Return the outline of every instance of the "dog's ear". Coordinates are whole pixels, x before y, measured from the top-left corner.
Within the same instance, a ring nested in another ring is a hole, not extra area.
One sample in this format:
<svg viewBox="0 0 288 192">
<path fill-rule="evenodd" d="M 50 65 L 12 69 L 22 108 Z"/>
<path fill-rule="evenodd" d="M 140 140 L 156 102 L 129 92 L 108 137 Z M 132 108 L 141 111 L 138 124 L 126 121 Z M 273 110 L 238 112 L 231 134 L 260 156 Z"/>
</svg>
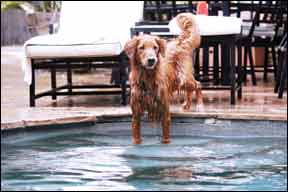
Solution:
<svg viewBox="0 0 288 192">
<path fill-rule="evenodd" d="M 127 41 L 124 47 L 124 50 L 130 60 L 134 60 L 136 52 L 136 50 L 139 39 L 137 36 L 134 36 L 131 40 Z"/>
<path fill-rule="evenodd" d="M 158 37 L 157 36 L 156 41 L 159 47 L 159 51 L 162 56 L 164 57 L 165 56 L 166 44 L 167 44 L 166 40 Z"/>
</svg>

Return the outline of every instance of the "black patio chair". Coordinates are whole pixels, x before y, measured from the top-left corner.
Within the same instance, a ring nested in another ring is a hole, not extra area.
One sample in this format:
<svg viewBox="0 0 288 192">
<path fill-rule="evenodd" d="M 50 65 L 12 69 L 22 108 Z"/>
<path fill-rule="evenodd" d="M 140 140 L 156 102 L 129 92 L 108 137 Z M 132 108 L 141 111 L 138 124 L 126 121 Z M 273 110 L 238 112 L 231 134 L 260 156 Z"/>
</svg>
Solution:
<svg viewBox="0 0 288 192">
<path fill-rule="evenodd" d="M 127 101 L 127 81 L 128 77 L 127 70 L 128 60 L 123 50 L 124 45 L 130 36 L 130 27 L 134 26 L 134 23 L 142 19 L 143 2 L 139 1 L 131 2 L 124 2 L 114 3 L 112 7 L 109 2 L 89 2 L 81 3 L 77 2 L 62 2 L 61 10 L 60 25 L 58 32 L 54 34 L 38 36 L 27 41 L 24 46 L 25 54 L 22 65 L 25 74 L 24 80 L 29 84 L 30 106 L 35 106 L 35 100 L 45 96 L 51 96 L 53 101 L 59 96 L 86 95 L 121 95 L 121 104 L 126 105 Z M 99 68 L 112 69 L 112 77 L 110 83 L 96 80 L 90 83 L 86 82 L 76 82 L 73 79 L 74 69 L 86 69 L 89 68 Z M 46 90 L 39 93 L 35 86 L 38 84 L 37 77 L 42 74 L 37 72 L 42 69 L 51 70 L 51 89 Z M 58 70 L 67 71 L 67 84 L 59 86 L 57 83 Z M 112 12 L 118 17 L 110 17 Z M 108 33 L 111 31 L 118 31 L 115 33 Z M 51 25 L 50 32 L 54 31 Z M 91 19 L 94 18 L 92 26 Z M 102 17 L 106 18 L 103 21 Z"/>
<path fill-rule="evenodd" d="M 243 65 L 244 75 L 244 82 L 247 78 L 247 74 L 251 74 L 252 80 L 252 84 L 256 86 L 256 76 L 255 74 L 256 70 L 254 67 L 254 62 L 252 54 L 252 47 L 265 47 L 265 53 L 263 70 L 258 70 L 261 72 L 263 71 L 264 76 L 264 80 L 267 80 L 267 72 L 274 72 L 274 77 L 276 80 L 277 73 L 276 75 L 277 68 L 275 47 L 279 44 L 279 38 L 283 32 L 283 26 L 284 22 L 283 17 L 285 11 L 279 2 L 273 4 L 266 1 L 258 1 L 258 3 L 253 5 L 250 9 L 250 13 L 253 17 L 252 21 L 244 20 L 243 25 L 243 36 L 239 42 L 244 48 L 244 61 Z M 241 11 L 247 11 L 247 8 L 249 7 L 238 4 L 237 16 L 241 15 Z M 270 52 L 272 55 L 272 68 L 268 64 L 268 59 Z M 247 65 L 248 59 L 250 64 L 250 70 Z M 268 50 L 271 49 L 271 52 Z"/>
</svg>

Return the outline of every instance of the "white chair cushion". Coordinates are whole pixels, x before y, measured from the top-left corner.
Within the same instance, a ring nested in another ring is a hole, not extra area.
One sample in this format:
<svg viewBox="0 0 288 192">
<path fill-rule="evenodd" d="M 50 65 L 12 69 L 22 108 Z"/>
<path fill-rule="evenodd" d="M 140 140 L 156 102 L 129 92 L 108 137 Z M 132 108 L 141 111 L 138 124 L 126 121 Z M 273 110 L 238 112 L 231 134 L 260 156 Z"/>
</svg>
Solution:
<svg viewBox="0 0 288 192">
<path fill-rule="evenodd" d="M 85 35 L 81 38 L 65 36 L 60 34 L 55 34 L 51 35 L 47 35 L 39 36 L 32 38 L 26 42 L 25 46 L 26 58 L 56 58 L 77 57 L 81 57 L 104 56 L 111 56 L 118 55 L 121 53 L 123 45 L 121 45 L 120 41 L 115 39 L 101 38 L 95 40 L 95 38 L 86 36 Z"/>
<path fill-rule="evenodd" d="M 62 34 L 55 34 L 51 35 L 46 35 L 34 37 L 24 43 L 24 55 L 22 63 L 22 69 L 24 72 L 24 81 L 30 85 L 32 80 L 31 59 L 40 58 L 55 58 L 78 57 L 87 57 L 108 56 L 112 56 L 119 55 L 121 52 L 123 47 L 123 43 L 116 39 L 105 37 L 98 37 L 98 39 L 94 36 L 87 35 L 83 34 L 75 34 L 75 36 L 71 36 Z"/>
</svg>

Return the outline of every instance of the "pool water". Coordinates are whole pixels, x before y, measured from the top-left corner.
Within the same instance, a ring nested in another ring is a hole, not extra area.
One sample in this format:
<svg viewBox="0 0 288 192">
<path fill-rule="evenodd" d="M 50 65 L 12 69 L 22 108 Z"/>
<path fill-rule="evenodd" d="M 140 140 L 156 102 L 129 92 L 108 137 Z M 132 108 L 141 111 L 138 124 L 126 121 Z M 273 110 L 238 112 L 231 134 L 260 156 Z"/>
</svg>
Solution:
<svg viewBox="0 0 288 192">
<path fill-rule="evenodd" d="M 140 145 L 131 145 L 130 121 L 125 119 L 114 122 L 97 123 L 91 126 L 57 127 L 46 129 L 37 129 L 21 131 L 2 131 L 1 138 L 1 190 L 154 190 L 268 190 L 283 191 L 287 190 L 287 136 L 286 122 L 252 121 L 236 121 L 208 119 L 187 119 L 173 119 L 171 134 L 171 144 L 167 145 L 161 144 L 161 128 L 151 128 L 150 123 L 143 123 L 142 133 L 144 142 Z"/>
</svg>

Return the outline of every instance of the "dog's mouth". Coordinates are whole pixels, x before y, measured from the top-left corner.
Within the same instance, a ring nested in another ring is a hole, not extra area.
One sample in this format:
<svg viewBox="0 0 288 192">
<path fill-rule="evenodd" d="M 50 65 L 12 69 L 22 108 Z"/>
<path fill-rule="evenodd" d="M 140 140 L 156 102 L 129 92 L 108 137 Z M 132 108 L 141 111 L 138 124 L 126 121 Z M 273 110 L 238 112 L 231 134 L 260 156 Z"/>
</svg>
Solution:
<svg viewBox="0 0 288 192">
<path fill-rule="evenodd" d="M 149 66 L 151 65 L 145 65 L 144 67 L 149 70 L 153 70 L 155 68 L 155 64 L 153 65 Z"/>
</svg>

